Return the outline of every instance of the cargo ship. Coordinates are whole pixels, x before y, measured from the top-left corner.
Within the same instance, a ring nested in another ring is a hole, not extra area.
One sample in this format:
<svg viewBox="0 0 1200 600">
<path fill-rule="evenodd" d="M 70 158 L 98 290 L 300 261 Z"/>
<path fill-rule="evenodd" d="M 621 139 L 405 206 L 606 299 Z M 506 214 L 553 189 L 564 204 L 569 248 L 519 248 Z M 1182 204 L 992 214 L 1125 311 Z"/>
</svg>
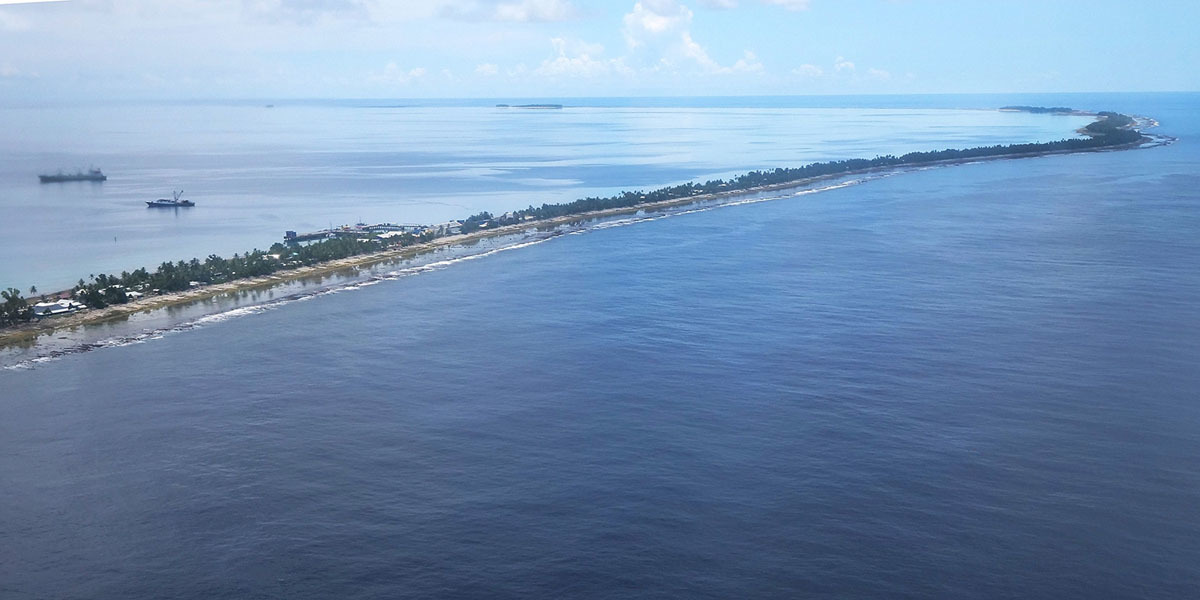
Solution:
<svg viewBox="0 0 1200 600">
<path fill-rule="evenodd" d="M 101 182 L 107 180 L 107 176 L 103 174 L 101 170 L 97 168 L 92 168 L 85 172 L 80 170 L 73 174 L 67 174 L 60 171 L 56 174 L 48 175 L 39 175 L 39 179 L 41 183 L 69 182 L 74 181 L 86 181 Z"/>
</svg>

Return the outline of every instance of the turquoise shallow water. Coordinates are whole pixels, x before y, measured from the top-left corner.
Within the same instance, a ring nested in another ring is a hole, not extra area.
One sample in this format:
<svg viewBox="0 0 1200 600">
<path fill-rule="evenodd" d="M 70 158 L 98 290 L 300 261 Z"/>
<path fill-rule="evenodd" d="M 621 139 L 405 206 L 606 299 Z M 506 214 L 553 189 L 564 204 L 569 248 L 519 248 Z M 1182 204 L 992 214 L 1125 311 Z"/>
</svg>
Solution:
<svg viewBox="0 0 1200 600">
<path fill-rule="evenodd" d="M 253 310 L 0 373 L 0 595 L 7 597 L 723 597 L 1184 598 L 1200 589 L 1200 404 L 1200 326 L 1197 321 L 1200 202 L 1194 95 L 1100 98 L 1117 109 L 1154 114 L 1179 143 L 1152 150 L 1001 161 L 903 174 L 821 193 L 709 210 L 624 225 L 596 224 L 540 242 L 435 269 Z"/>
</svg>

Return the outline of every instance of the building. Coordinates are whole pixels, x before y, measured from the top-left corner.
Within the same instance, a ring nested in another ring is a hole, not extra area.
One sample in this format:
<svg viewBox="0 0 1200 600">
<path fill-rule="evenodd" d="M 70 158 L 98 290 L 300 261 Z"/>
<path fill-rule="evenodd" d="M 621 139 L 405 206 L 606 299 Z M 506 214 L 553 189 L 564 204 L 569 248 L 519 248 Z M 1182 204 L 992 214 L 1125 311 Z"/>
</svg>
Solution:
<svg viewBox="0 0 1200 600">
<path fill-rule="evenodd" d="M 53 302 L 40 302 L 34 305 L 32 309 L 34 316 L 38 318 L 63 314 L 67 314 L 86 308 L 84 304 L 68 299 L 61 299 Z"/>
</svg>

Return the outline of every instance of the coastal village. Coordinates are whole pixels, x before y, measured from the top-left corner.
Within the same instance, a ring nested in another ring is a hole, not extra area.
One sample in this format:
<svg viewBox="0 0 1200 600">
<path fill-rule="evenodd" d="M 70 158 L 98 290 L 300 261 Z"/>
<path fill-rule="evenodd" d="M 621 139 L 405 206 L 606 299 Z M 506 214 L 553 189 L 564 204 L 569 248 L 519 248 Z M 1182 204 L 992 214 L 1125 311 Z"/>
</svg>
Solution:
<svg viewBox="0 0 1200 600">
<path fill-rule="evenodd" d="M 437 224 L 355 223 L 309 232 L 286 231 L 283 237 L 284 245 L 276 244 L 264 257 L 284 267 L 304 266 L 305 262 L 287 249 L 333 240 L 352 240 L 359 244 L 375 244 L 381 249 L 402 247 L 418 241 L 460 234 L 466 220 L 453 220 Z M 82 279 L 73 289 L 40 295 L 40 302 L 21 305 L 19 290 L 11 289 L 3 292 L 4 303 L 0 303 L 0 315 L 11 315 L 13 321 L 18 320 L 17 313 L 22 312 L 35 320 L 72 314 L 108 304 L 137 301 L 148 295 L 157 295 L 180 290 L 176 289 L 166 290 L 152 286 L 149 282 L 128 286 L 114 281 L 102 287 L 89 286 Z M 510 212 L 496 218 L 476 219 L 469 227 L 479 231 L 494 226 L 495 222 L 516 222 Z M 194 280 L 188 279 L 186 288 L 196 288 L 211 284 L 212 280 Z M 216 277 L 235 276 L 239 273 L 230 269 L 230 273 L 220 272 L 213 273 Z M 102 283 L 117 279 L 102 275 L 96 280 Z M 31 296 L 37 295 L 36 288 L 31 288 Z M 96 302 L 97 296 L 108 301 Z M 127 272 L 121 281 L 130 279 Z"/>
<path fill-rule="evenodd" d="M 429 233 L 439 236 L 458 234 L 464 221 L 458 220 L 434 225 L 384 223 L 373 224 L 359 223 L 352 225 L 345 225 L 309 232 L 286 231 L 284 235 L 284 243 L 293 243 L 342 237 L 373 237 L 383 240 L 388 240 L 400 238 L 406 234 L 410 235 L 419 236 Z"/>
<path fill-rule="evenodd" d="M 536 217 L 523 211 L 507 212 L 497 216 L 484 212 L 466 219 L 459 219 L 431 225 L 384 223 L 372 224 L 360 223 L 335 227 L 308 232 L 285 231 L 284 243 L 294 243 L 317 240 L 339 238 L 372 238 L 382 240 L 397 240 L 405 236 L 426 237 L 440 237 L 487 229 L 491 227 L 516 224 L 521 222 L 537 220 Z"/>
<path fill-rule="evenodd" d="M 30 289 L 30 296 L 40 300 L 31 304 L 21 298 L 19 290 L 11 289 L 0 292 L 0 322 L 39 321 L 112 305 L 133 302 L 146 297 L 199 288 L 215 283 L 268 274 L 280 269 L 301 267 L 369 252 L 403 248 L 418 243 L 469 232 L 486 231 L 495 227 L 533 220 L 531 215 L 522 216 L 509 212 L 496 217 L 484 212 L 469 218 L 434 224 L 363 223 L 349 224 L 309 232 L 285 231 L 282 244 L 275 243 L 268 252 L 254 251 L 227 261 L 213 255 L 202 263 L 195 259 L 190 263 L 163 263 L 154 274 L 143 269 L 115 276 L 104 275 L 94 276 L 91 283 L 81 280 L 72 289 L 39 295 L 35 287 Z M 185 280 L 174 279 L 165 284 L 155 281 L 155 276 L 170 270 L 192 271 Z M 215 265 L 242 262 L 240 267 Z M 317 250 L 337 247 L 332 253 Z"/>
</svg>

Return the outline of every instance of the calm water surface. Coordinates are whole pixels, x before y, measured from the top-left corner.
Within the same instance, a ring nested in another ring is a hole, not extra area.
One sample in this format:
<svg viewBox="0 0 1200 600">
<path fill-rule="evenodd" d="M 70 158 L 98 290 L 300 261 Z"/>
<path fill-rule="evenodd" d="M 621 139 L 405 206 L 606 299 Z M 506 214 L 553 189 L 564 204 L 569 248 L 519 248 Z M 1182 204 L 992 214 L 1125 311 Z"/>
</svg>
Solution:
<svg viewBox="0 0 1200 600">
<path fill-rule="evenodd" d="M 265 248 L 282 239 L 284 230 L 309 231 L 352 222 L 436 223 L 487 210 L 497 212 L 632 189 L 727 177 L 755 169 L 800 165 L 816 161 L 965 146 L 1062 139 L 1089 119 L 944 108 L 811 108 L 781 99 L 768 106 L 626 106 L 574 105 L 561 110 L 499 109 L 491 105 L 320 103 L 158 105 L 0 108 L 0 256 L 0 286 L 61 290 L 92 274 L 128 271 L 172 261 Z M 111 178 L 102 183 L 39 184 L 36 174 L 100 165 Z M 145 203 L 180 189 L 198 205 L 191 209 L 148 209 Z"/>
<path fill-rule="evenodd" d="M 1200 157 L 1195 95 L 1102 98 L 1115 108 L 1154 114 L 1181 142 L 1163 149 L 995 162 L 904 174 L 818 194 L 703 211 L 624 226 L 600 225 L 439 270 L 352 288 L 139 341 L 0 372 L 0 595 L 6 598 L 785 597 L 854 598 L 1192 598 L 1200 591 L 1200 320 L 1196 319 L 1200 285 Z"/>
</svg>

